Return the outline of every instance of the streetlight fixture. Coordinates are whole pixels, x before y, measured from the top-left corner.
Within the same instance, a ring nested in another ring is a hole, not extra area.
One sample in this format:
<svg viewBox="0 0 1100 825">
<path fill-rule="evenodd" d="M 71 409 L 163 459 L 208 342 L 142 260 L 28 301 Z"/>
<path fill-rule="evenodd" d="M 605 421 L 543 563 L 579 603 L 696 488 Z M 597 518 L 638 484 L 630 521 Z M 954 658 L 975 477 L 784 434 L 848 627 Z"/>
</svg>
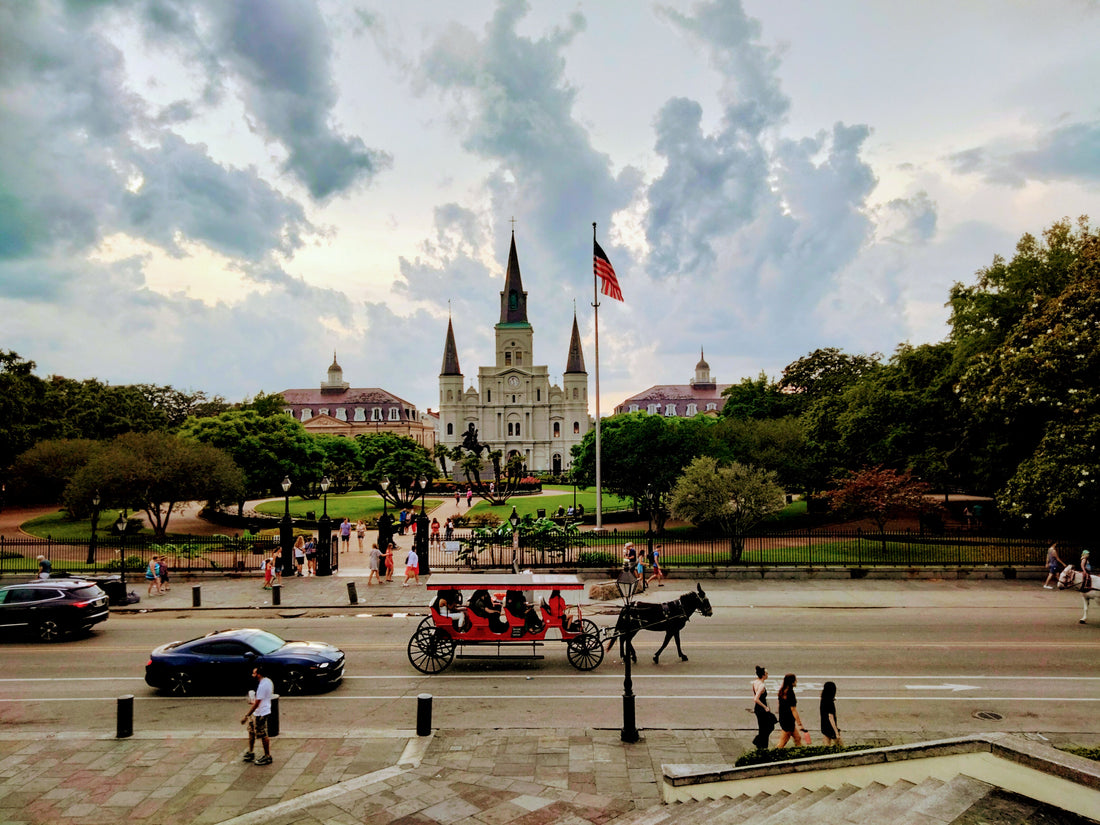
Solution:
<svg viewBox="0 0 1100 825">
<path fill-rule="evenodd" d="M 293 524 L 289 510 L 289 491 L 292 485 L 289 476 L 285 476 L 281 483 L 285 498 L 285 505 L 284 516 L 280 523 L 280 544 L 282 552 L 282 565 L 284 575 L 290 576 L 294 575 L 293 540 Z"/>
<path fill-rule="evenodd" d="M 317 575 L 331 575 L 332 570 L 331 547 L 331 521 L 327 514 L 327 491 L 331 485 L 329 477 L 325 474 L 319 483 L 323 494 L 323 515 L 318 521 L 317 565 L 316 570 Z"/>
<path fill-rule="evenodd" d="M 381 488 L 384 508 L 382 516 L 378 520 L 377 524 L 378 534 L 377 543 L 380 552 L 384 555 L 392 540 L 393 532 L 393 519 L 388 513 L 388 507 L 387 492 L 391 483 L 388 476 L 384 476 L 379 483 L 379 487 Z"/>
<path fill-rule="evenodd" d="M 383 517 L 388 514 L 388 505 L 387 492 L 391 482 L 388 476 L 384 476 L 380 482 L 379 486 L 381 487 L 384 507 Z"/>
<path fill-rule="evenodd" d="M 623 726 L 621 730 L 621 741 L 631 743 L 637 742 L 640 737 L 636 724 L 635 696 L 632 689 L 631 666 L 631 657 L 628 650 L 623 657 L 625 668 L 623 702 Z M 622 627 L 632 627 L 634 607 L 632 601 L 638 583 L 632 571 L 625 569 L 620 572 L 616 581 L 616 586 L 625 602 L 620 620 L 616 625 Z"/>
<path fill-rule="evenodd" d="M 120 512 L 117 522 L 115 523 L 115 527 L 119 534 L 119 543 L 120 583 L 125 594 L 125 566 L 124 543 L 126 532 L 127 522 L 122 512 Z"/>
<path fill-rule="evenodd" d="M 86 562 L 90 565 L 94 565 L 96 560 L 97 538 L 97 530 L 99 515 L 99 509 L 101 501 L 100 495 L 98 489 L 93 492 L 92 503 L 91 533 Z"/>
<path fill-rule="evenodd" d="M 417 520 L 417 529 L 415 542 L 419 561 L 419 572 L 425 575 L 430 575 L 431 571 L 429 556 L 430 552 L 429 531 L 429 524 L 425 509 L 425 499 L 428 480 L 425 475 L 421 475 L 417 482 L 421 489 L 421 510 Z"/>
<path fill-rule="evenodd" d="M 646 534 L 647 546 L 647 561 L 653 559 L 653 542 L 654 538 L 653 527 L 653 512 L 654 508 L 652 484 L 646 484 L 646 491 L 648 527 Z"/>
</svg>

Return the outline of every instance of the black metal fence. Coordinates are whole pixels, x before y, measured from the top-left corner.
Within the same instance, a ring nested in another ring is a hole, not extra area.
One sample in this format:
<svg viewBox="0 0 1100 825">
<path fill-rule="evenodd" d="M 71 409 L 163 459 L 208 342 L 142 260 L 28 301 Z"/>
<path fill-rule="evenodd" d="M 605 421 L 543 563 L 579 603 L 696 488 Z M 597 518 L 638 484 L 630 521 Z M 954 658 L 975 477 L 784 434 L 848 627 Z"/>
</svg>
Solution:
<svg viewBox="0 0 1100 825">
<path fill-rule="evenodd" d="M 869 568 L 878 566 L 1019 567 L 1044 565 L 1048 539 L 984 534 L 966 530 L 931 533 L 916 531 L 886 532 L 811 530 L 747 535 L 740 540 L 726 536 L 677 533 L 653 536 L 652 543 L 659 550 L 661 565 L 670 570 L 690 568 L 707 569 L 791 567 L 828 567 Z M 126 573 L 143 573 L 151 555 L 166 555 L 171 571 L 181 574 L 259 573 L 261 562 L 279 546 L 276 537 L 198 536 L 159 542 L 143 535 L 99 542 L 89 563 L 89 541 L 0 537 L 0 575 L 35 574 L 38 554 L 49 559 L 54 570 L 88 574 L 119 573 L 120 558 L 126 557 Z M 431 542 L 428 560 L 432 570 L 454 570 L 512 568 L 513 562 L 523 568 L 608 569 L 621 565 L 625 542 L 632 541 L 644 559 L 649 541 L 646 532 L 614 530 L 583 532 L 574 538 L 524 536 L 516 550 L 509 538 L 486 542 L 471 531 L 455 532 L 452 542 Z M 357 555 L 354 564 L 341 557 L 342 567 L 365 567 L 365 555 Z M 395 565 L 399 570 L 404 564 L 403 551 L 398 551 Z"/>
</svg>

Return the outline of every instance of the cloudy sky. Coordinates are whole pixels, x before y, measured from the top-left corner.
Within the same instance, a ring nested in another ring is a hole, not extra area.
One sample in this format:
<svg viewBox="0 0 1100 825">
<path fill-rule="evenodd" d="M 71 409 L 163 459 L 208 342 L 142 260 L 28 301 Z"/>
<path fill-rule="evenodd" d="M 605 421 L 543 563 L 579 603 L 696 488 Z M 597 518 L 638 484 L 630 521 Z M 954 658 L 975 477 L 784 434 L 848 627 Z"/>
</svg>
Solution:
<svg viewBox="0 0 1100 825">
<path fill-rule="evenodd" d="M 603 300 L 600 317 L 602 411 L 652 384 L 687 382 L 702 347 L 718 382 L 769 373 L 821 346 L 868 353 L 944 338 L 948 289 L 1058 218 L 1088 213 L 1100 188 L 1100 6 L 1091 0 L 928 0 L 922 3 L 786 0 L 524 2 L 520 0 L 369 0 L 20 0 L 0 4 L 0 346 L 38 363 L 38 374 L 172 385 L 234 399 L 320 383 L 335 350 L 352 386 L 381 386 L 424 408 L 438 406 L 437 378 L 449 312 L 468 383 L 491 357 L 512 219 L 535 333 L 535 360 L 560 382 L 575 305 L 593 373 L 592 221 L 619 275 L 626 303 Z"/>
</svg>

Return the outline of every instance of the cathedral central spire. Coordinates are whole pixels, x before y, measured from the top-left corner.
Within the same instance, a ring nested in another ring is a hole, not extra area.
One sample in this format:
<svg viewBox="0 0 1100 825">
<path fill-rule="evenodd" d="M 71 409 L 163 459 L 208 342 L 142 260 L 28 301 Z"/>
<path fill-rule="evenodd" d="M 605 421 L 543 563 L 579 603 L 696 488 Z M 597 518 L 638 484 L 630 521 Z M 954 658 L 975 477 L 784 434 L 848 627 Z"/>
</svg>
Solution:
<svg viewBox="0 0 1100 825">
<path fill-rule="evenodd" d="M 523 287 L 516 249 L 514 230 L 513 229 L 504 289 L 501 293 L 501 305 L 500 324 L 529 324 L 527 313 L 527 295 Z"/>
</svg>

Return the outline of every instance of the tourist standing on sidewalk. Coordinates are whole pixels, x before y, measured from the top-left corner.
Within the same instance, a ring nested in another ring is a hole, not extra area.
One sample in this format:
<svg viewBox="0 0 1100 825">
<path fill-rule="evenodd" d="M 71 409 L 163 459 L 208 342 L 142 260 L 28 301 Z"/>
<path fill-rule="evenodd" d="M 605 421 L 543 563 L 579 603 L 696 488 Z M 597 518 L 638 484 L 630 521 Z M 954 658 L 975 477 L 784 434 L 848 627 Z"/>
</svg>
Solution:
<svg viewBox="0 0 1100 825">
<path fill-rule="evenodd" d="M 775 714 L 771 712 L 769 705 L 766 685 L 767 671 L 764 667 L 758 665 L 755 669 L 757 677 L 751 684 L 753 695 L 753 709 L 758 725 L 758 735 L 752 740 L 755 747 L 759 750 L 764 750 L 768 748 L 770 734 L 776 726 L 777 720 Z"/>
<path fill-rule="evenodd" d="M 274 560 L 270 557 L 265 557 L 262 562 L 262 571 L 264 575 L 264 584 L 262 589 L 271 589 L 274 573 Z"/>
<path fill-rule="evenodd" d="M 466 500 L 466 505 L 468 509 L 471 507 L 472 495 L 473 495 L 472 488 L 468 486 L 465 494 Z"/>
<path fill-rule="evenodd" d="M 778 703 L 779 707 L 778 720 L 782 732 L 776 748 L 784 748 L 791 739 L 796 747 L 802 744 L 801 733 L 807 733 L 801 720 L 797 707 L 797 700 L 794 689 L 797 683 L 796 674 L 789 673 L 784 676 L 783 682 L 778 693 Z"/>
<path fill-rule="evenodd" d="M 1053 589 L 1052 583 L 1057 579 L 1058 575 L 1065 564 L 1060 558 L 1057 552 L 1058 542 L 1054 542 L 1048 549 L 1047 553 L 1046 564 L 1048 571 L 1048 576 L 1043 586 L 1046 589 Z"/>
<path fill-rule="evenodd" d="M 444 540 L 449 543 L 453 538 L 453 533 L 454 523 L 452 518 L 448 517 L 445 522 L 444 529 Z"/>
<path fill-rule="evenodd" d="M 359 552 L 363 552 L 363 545 L 366 535 L 367 529 L 365 521 L 360 517 L 356 525 L 356 532 Z"/>
<path fill-rule="evenodd" d="M 341 548 L 345 553 L 349 550 L 351 530 L 351 525 L 348 518 L 345 516 L 340 525 L 339 530 L 341 542 Z"/>
<path fill-rule="evenodd" d="M 433 517 L 430 528 L 430 539 L 431 543 L 438 543 L 440 540 L 440 524 L 437 518 Z"/>
<path fill-rule="evenodd" d="M 836 691 L 836 686 L 834 682 L 828 680 L 823 687 L 820 700 L 821 731 L 823 735 L 825 745 L 843 747 L 837 720 L 835 703 Z"/>
<path fill-rule="evenodd" d="M 274 691 L 272 680 L 263 674 L 263 665 L 255 665 L 251 676 L 258 681 L 254 692 L 250 690 L 249 697 L 251 704 L 249 710 L 241 720 L 241 724 L 248 724 L 248 749 L 243 756 L 244 762 L 253 762 L 257 765 L 268 765 L 272 763 L 268 725 Z M 265 754 L 258 759 L 255 758 L 254 747 L 257 737 L 261 742 Z"/>
<path fill-rule="evenodd" d="M 299 577 L 303 577 L 303 569 L 306 559 L 305 542 L 304 537 L 299 535 L 296 539 L 293 549 L 295 568 L 295 575 Z"/>
<path fill-rule="evenodd" d="M 275 579 L 274 584 L 278 584 L 281 585 L 282 571 L 283 566 L 282 557 L 282 550 L 281 546 L 275 549 L 272 555 L 273 573 Z"/>
<path fill-rule="evenodd" d="M 385 582 L 392 582 L 394 569 L 394 550 L 397 548 L 395 542 L 390 541 L 383 555 L 383 560 L 386 570 Z"/>
<path fill-rule="evenodd" d="M 368 569 L 369 571 L 367 585 L 368 587 L 371 583 L 372 578 L 377 580 L 380 585 L 382 582 L 379 568 L 381 561 L 381 555 L 377 543 L 373 543 L 369 552 L 368 561 Z"/>
<path fill-rule="evenodd" d="M 455 493 L 455 501 L 456 509 L 460 507 L 460 502 L 461 494 L 458 488 L 456 486 Z"/>
<path fill-rule="evenodd" d="M 407 513 L 406 508 L 403 507 L 399 514 L 399 527 L 398 534 L 404 537 L 406 527 L 407 517 Z"/>
<path fill-rule="evenodd" d="M 305 545 L 306 570 L 304 575 L 316 575 L 316 542 L 312 536 L 308 540 Z"/>
<path fill-rule="evenodd" d="M 169 576 L 169 570 L 167 564 L 167 556 L 161 555 L 156 558 L 158 566 L 158 573 L 162 592 L 170 591 Z"/>
<path fill-rule="evenodd" d="M 414 580 L 416 584 L 419 584 L 418 573 L 418 556 L 415 549 L 410 548 L 406 560 L 405 575 L 405 579 L 403 583 L 403 587 L 408 587 L 410 578 Z"/>
</svg>

